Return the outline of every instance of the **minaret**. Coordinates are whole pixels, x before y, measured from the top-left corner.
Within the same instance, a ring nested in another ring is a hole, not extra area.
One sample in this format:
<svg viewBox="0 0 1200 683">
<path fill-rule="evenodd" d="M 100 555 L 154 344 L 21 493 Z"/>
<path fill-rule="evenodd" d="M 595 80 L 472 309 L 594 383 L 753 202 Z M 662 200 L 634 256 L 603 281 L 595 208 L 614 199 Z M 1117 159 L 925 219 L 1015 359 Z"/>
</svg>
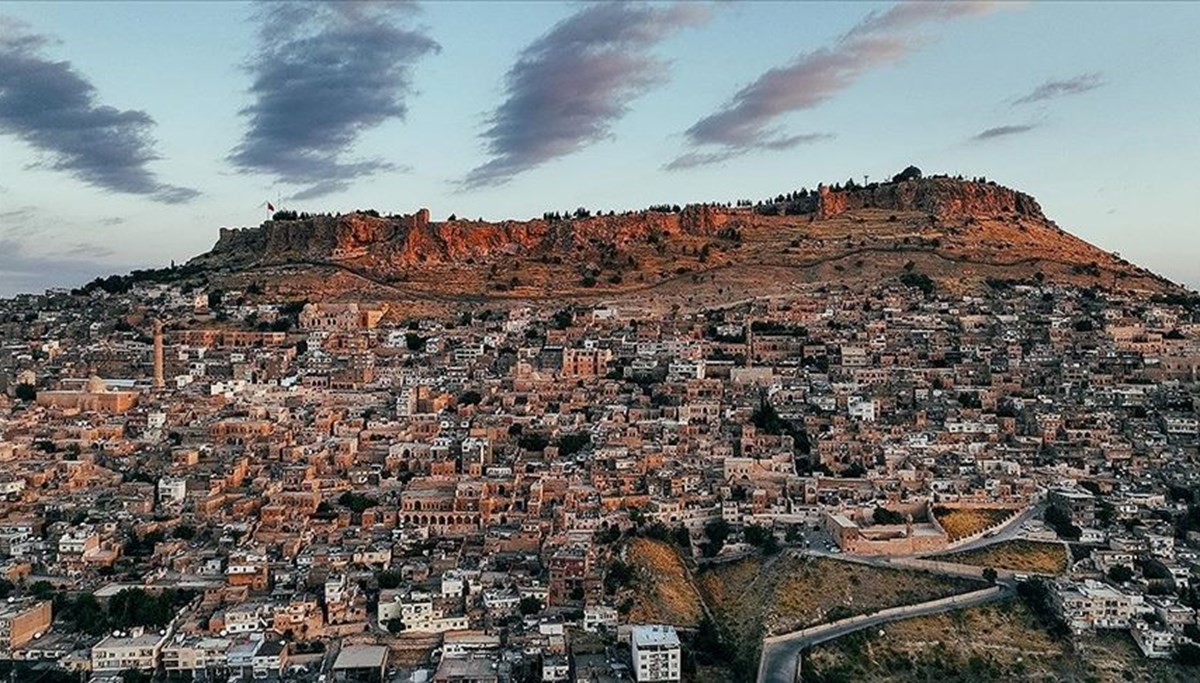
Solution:
<svg viewBox="0 0 1200 683">
<path fill-rule="evenodd" d="M 160 319 L 154 319 L 154 335 L 153 339 L 154 351 L 154 385 L 155 389 L 161 389 L 165 386 L 164 377 L 163 326 Z"/>
</svg>

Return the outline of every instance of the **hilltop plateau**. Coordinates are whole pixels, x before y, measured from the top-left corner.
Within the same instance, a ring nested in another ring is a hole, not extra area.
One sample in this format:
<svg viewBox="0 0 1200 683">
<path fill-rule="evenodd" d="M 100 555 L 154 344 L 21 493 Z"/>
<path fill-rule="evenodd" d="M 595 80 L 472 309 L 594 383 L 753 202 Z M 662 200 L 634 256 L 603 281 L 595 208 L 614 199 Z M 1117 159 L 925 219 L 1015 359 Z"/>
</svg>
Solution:
<svg viewBox="0 0 1200 683">
<path fill-rule="evenodd" d="M 783 296 L 805 287 L 828 283 L 866 285 L 891 280 L 922 289 L 941 288 L 954 291 L 1043 281 L 1151 293 L 1175 292 L 1177 285 L 1069 234 L 1045 216 L 1033 196 L 986 181 L 900 174 L 892 182 L 822 186 L 752 203 L 663 206 L 640 211 L 594 215 L 582 208 L 568 217 L 550 213 L 538 220 L 490 222 L 455 219 L 431 222 L 428 210 L 401 216 L 379 216 L 375 211 L 333 215 L 283 213 L 255 228 L 222 229 L 214 249 L 191 260 L 181 271 L 219 288 L 259 291 L 277 298 L 318 300 L 365 299 L 388 301 L 412 316 L 475 306 L 503 307 L 549 301 L 586 304 L 617 303 L 628 309 L 693 309 L 724 304 L 748 296 Z"/>
</svg>

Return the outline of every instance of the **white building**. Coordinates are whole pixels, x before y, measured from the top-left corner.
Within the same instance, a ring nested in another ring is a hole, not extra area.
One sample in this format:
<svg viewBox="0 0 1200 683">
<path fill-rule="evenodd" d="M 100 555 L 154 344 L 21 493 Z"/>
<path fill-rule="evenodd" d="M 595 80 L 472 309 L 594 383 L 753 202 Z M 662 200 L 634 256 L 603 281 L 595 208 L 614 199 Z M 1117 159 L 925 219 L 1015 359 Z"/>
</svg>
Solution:
<svg viewBox="0 0 1200 683">
<path fill-rule="evenodd" d="M 585 608 L 584 612 L 583 627 L 585 631 L 591 632 L 595 632 L 607 629 L 616 629 L 618 623 L 618 611 L 614 607 L 602 605 L 593 605 Z"/>
<path fill-rule="evenodd" d="M 850 418 L 868 422 L 872 422 L 876 421 L 877 409 L 876 401 L 872 400 L 863 399 L 859 397 L 851 397 L 847 405 L 848 413 Z"/>
<path fill-rule="evenodd" d="M 631 635 L 632 662 L 635 679 L 638 683 L 679 681 L 681 677 L 681 658 L 680 641 L 674 627 L 667 625 L 644 625 L 633 627 Z"/>
<path fill-rule="evenodd" d="M 1089 579 L 1077 584 L 1058 586 L 1055 592 L 1055 606 L 1073 632 L 1079 633 L 1100 629 L 1128 629 L 1139 615 L 1153 610 L 1145 603 L 1142 595 L 1125 593 L 1106 584 Z"/>
<path fill-rule="evenodd" d="M 380 595 L 377 610 L 377 618 L 380 624 L 386 625 L 390 620 L 397 619 L 402 623 L 406 631 L 433 633 L 468 629 L 470 620 L 464 615 L 446 615 L 443 610 L 435 608 L 432 595 L 426 592 L 397 590 L 383 590 Z"/>
<path fill-rule="evenodd" d="M 160 504 L 168 505 L 181 503 L 185 500 L 187 491 L 187 479 L 180 477 L 163 476 L 159 481 L 157 487 L 158 500 Z"/>
<path fill-rule="evenodd" d="M 94 646 L 91 651 L 91 663 L 93 672 L 118 672 L 130 669 L 153 671 L 157 666 L 159 653 L 168 636 L 155 633 L 145 634 L 138 630 L 129 634 L 118 632 L 105 638 Z"/>
<path fill-rule="evenodd" d="M 1167 658 L 1173 655 L 1178 637 L 1169 629 L 1155 627 L 1138 620 L 1130 630 L 1135 643 L 1144 655 L 1149 658 Z"/>
</svg>

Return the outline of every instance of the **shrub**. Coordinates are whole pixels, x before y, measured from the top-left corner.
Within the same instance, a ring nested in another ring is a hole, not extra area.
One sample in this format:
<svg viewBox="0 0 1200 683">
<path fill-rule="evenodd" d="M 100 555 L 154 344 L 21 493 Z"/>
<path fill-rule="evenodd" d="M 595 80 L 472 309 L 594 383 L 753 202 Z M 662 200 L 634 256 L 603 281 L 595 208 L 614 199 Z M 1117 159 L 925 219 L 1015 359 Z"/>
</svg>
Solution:
<svg viewBox="0 0 1200 683">
<path fill-rule="evenodd" d="M 401 576 L 398 572 L 389 570 L 379 572 L 376 576 L 377 583 L 380 589 L 395 589 L 401 584 Z"/>
<path fill-rule="evenodd" d="M 353 512 L 361 514 L 365 510 L 378 505 L 376 500 L 365 495 L 350 491 L 346 491 L 337 500 L 338 504 L 349 509 Z"/>
<path fill-rule="evenodd" d="M 528 596 L 521 599 L 519 605 L 519 610 L 522 615 L 529 615 L 539 613 L 542 609 L 542 600 L 534 596 Z"/>
<path fill-rule="evenodd" d="M 883 507 L 877 506 L 874 510 L 872 517 L 875 524 L 886 525 L 890 525 L 901 524 L 905 522 L 905 516 L 897 512 L 889 510 Z"/>
<path fill-rule="evenodd" d="M 922 273 L 911 271 L 903 273 L 900 277 L 900 282 L 905 286 L 919 289 L 926 295 L 931 294 L 935 288 L 935 283 L 930 277 Z"/>
<path fill-rule="evenodd" d="M 1133 579 L 1133 572 L 1130 567 L 1123 565 L 1114 565 L 1108 572 L 1108 578 L 1116 583 L 1124 583 Z"/>
</svg>

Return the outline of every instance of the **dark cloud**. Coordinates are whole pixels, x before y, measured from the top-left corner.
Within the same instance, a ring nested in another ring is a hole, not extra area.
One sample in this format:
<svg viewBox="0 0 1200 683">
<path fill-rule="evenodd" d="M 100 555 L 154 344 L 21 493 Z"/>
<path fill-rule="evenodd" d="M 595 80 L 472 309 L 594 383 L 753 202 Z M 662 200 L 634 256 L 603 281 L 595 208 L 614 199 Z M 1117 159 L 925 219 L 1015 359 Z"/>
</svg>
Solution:
<svg viewBox="0 0 1200 683">
<path fill-rule="evenodd" d="M 1079 75 L 1065 80 L 1050 80 L 1038 86 L 1028 94 L 1014 100 L 1013 105 L 1029 104 L 1066 96 L 1082 94 L 1096 89 L 1104 85 L 1101 74 L 1094 72 Z"/>
<path fill-rule="evenodd" d="M 895 63 L 927 43 L 914 30 L 926 25 L 989 12 L 997 7 L 993 3 L 905 2 L 882 11 L 872 12 L 832 44 L 800 55 L 789 65 L 771 69 L 735 94 L 721 109 L 701 119 L 686 131 L 687 142 L 693 149 L 669 164 L 667 168 L 678 169 L 722 161 L 751 151 L 788 149 L 798 144 L 832 137 L 828 134 L 788 135 L 773 124 L 787 113 L 813 108 L 849 87 L 869 71 Z M 697 152 L 694 148 L 718 147 L 716 152 Z"/>
<path fill-rule="evenodd" d="M 255 101 L 241 112 L 249 121 L 249 128 L 228 159 L 241 171 L 267 173 L 288 184 L 310 185 L 295 196 L 312 198 L 346 189 L 353 179 L 397 167 L 381 159 L 347 159 L 361 133 L 392 119 L 405 119 L 408 99 L 413 93 L 412 74 L 414 65 L 427 54 L 439 52 L 441 46 L 421 32 L 402 27 L 400 22 L 414 11 L 412 4 L 388 2 L 291 3 L 266 4 L 261 11 L 260 49 L 246 66 L 254 81 L 249 92 Z"/>
<path fill-rule="evenodd" d="M 989 128 L 973 136 L 970 140 L 977 141 L 982 141 L 1025 133 L 1033 130 L 1037 128 L 1037 124 L 1015 124 L 1013 125 L 1006 125 Z"/>
<path fill-rule="evenodd" d="M 44 55 L 44 49 L 51 41 L 46 36 L 31 34 L 20 22 L 0 17 L 0 131 L 16 136 L 44 156 L 35 166 L 66 172 L 90 185 L 114 192 L 148 196 L 157 201 L 168 203 L 185 202 L 199 195 L 196 190 L 162 184 L 146 166 L 158 158 L 151 133 L 156 123 L 145 111 L 116 109 L 99 103 L 95 87 L 66 61 L 53 61 Z"/>
<path fill-rule="evenodd" d="M 526 47 L 505 77 L 506 99 L 488 117 L 489 128 L 482 134 L 491 159 L 470 172 L 462 183 L 466 187 L 499 185 L 550 160 L 565 156 L 611 135 L 611 126 L 627 112 L 632 101 L 665 80 L 666 65 L 650 51 L 671 32 L 706 21 L 709 12 L 703 7 L 682 4 L 665 7 L 610 2 L 586 6 Z"/>
</svg>

